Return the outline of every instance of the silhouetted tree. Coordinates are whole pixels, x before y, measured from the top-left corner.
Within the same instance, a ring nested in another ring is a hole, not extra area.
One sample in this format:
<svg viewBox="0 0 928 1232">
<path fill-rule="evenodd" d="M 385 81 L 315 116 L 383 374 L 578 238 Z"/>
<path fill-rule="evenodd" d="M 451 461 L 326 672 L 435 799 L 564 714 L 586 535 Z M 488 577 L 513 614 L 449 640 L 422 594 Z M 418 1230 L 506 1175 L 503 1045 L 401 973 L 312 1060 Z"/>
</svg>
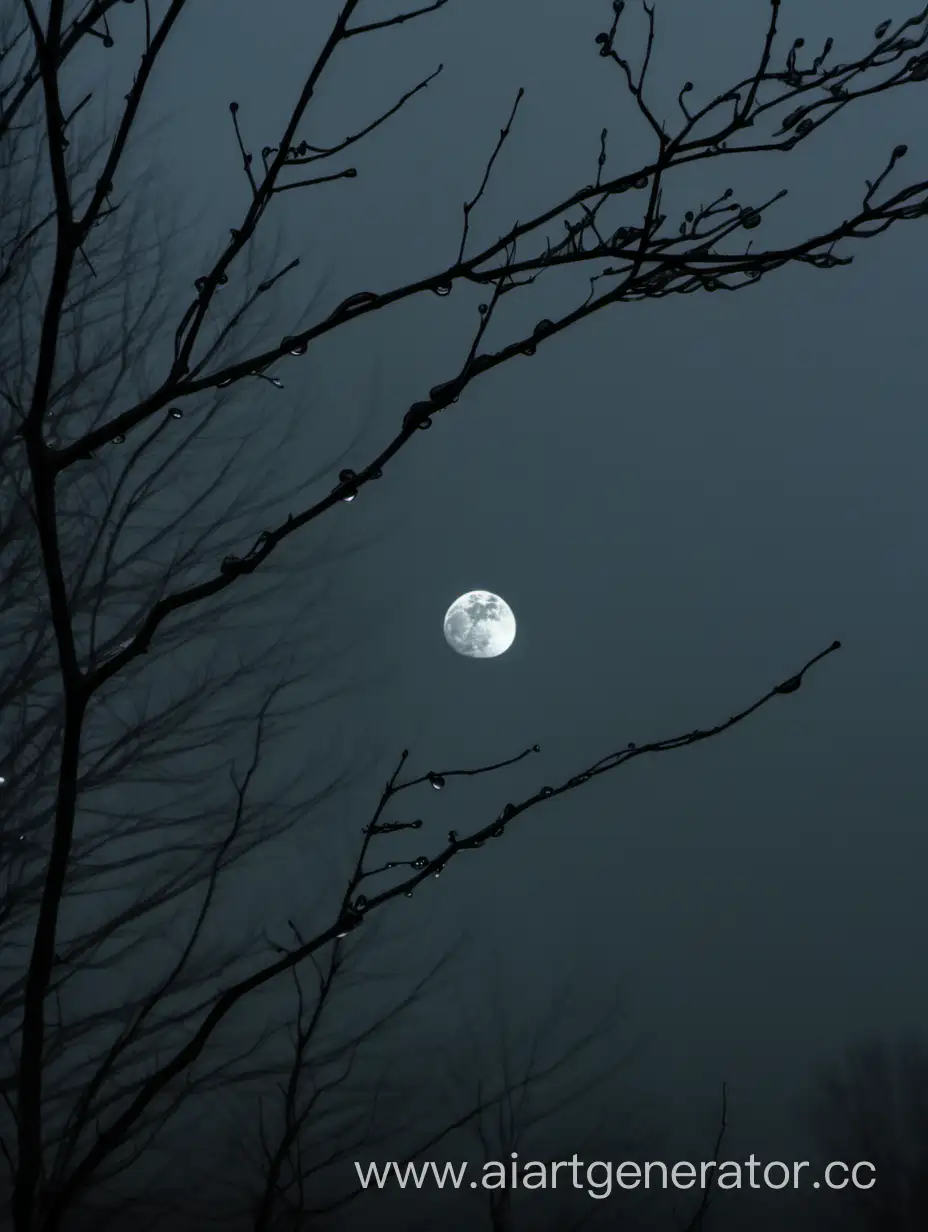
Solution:
<svg viewBox="0 0 928 1232">
<path fill-rule="evenodd" d="M 298 268 L 295 258 L 250 284 L 256 234 L 278 195 L 355 177 L 347 152 L 431 88 L 441 69 L 428 74 L 355 134 L 321 147 L 301 135 L 322 78 L 357 39 L 396 37 L 398 27 L 446 7 L 442 0 L 400 14 L 372 16 L 360 0 L 343 0 L 281 131 L 253 156 L 246 108 L 229 104 L 243 167 L 246 206 L 210 268 L 174 267 L 195 289 L 176 316 L 167 303 L 173 283 L 143 243 L 155 216 L 130 157 L 139 135 L 139 113 L 168 41 L 182 37 L 187 0 L 146 0 L 130 10 L 115 0 L 22 0 L 0 51 L 0 192 L 25 205 L 3 216 L 13 229 L 0 258 L 7 312 L 3 321 L 3 568 L 7 572 L 0 642 L 13 654 L 3 732 L 5 913 L 3 1020 L 11 1051 L 4 1146 L 13 1179 L 12 1216 L 16 1232 L 57 1232 L 89 1189 L 112 1176 L 144 1188 L 152 1142 L 182 1104 L 229 1079 L 230 1012 L 288 978 L 299 992 L 307 964 L 451 861 L 512 829 L 534 807 L 635 759 L 712 739 L 801 684 L 805 671 L 838 646 L 836 642 L 752 704 L 712 727 L 610 751 L 561 784 L 547 786 L 413 860 L 390 859 L 392 835 L 412 826 L 387 814 L 399 795 L 461 775 L 499 773 L 534 750 L 481 767 L 408 773 L 406 752 L 381 793 L 346 881 L 288 943 L 252 936 L 217 959 L 209 922 L 229 861 L 267 831 L 268 797 L 259 790 L 268 737 L 295 716 L 241 595 L 267 595 L 280 546 L 371 486 L 437 416 L 466 414 L 465 395 L 487 375 L 613 305 L 680 294 L 741 290 L 788 264 L 828 269 L 849 263 L 854 244 L 927 212 L 928 180 L 899 184 L 900 145 L 833 226 L 766 248 L 756 246 L 757 231 L 780 196 L 741 201 L 721 182 L 714 198 L 670 217 L 665 185 L 692 162 L 721 164 L 742 153 L 785 153 L 815 140 L 835 117 L 875 96 L 928 80 L 928 9 L 880 26 L 857 57 L 835 64 L 831 39 L 814 55 L 778 36 L 781 2 L 772 0 L 757 59 L 733 86 L 698 103 L 687 81 L 667 115 L 649 89 L 656 18 L 648 5 L 641 52 L 625 52 L 625 5 L 618 0 L 595 44 L 653 138 L 653 154 L 641 165 L 612 170 L 608 129 L 602 129 L 593 180 L 518 222 L 504 219 L 494 242 L 474 245 L 470 225 L 514 131 L 521 89 L 464 207 L 460 241 L 442 268 L 422 271 L 383 291 L 355 290 L 327 314 L 310 307 L 269 345 L 250 332 L 256 308 L 272 320 L 275 289 Z M 473 329 L 462 339 L 460 364 L 411 407 L 397 409 L 394 432 L 314 500 L 264 484 L 248 454 L 249 497 L 236 505 L 228 474 L 253 418 L 235 418 L 228 400 L 237 392 L 272 394 L 282 383 L 277 373 L 337 330 L 420 297 L 473 301 Z M 77 84 L 73 56 L 114 46 L 137 46 L 136 69 L 114 128 Z M 332 784 L 295 773 L 290 793 L 275 766 L 272 828 L 318 812 Z M 502 300 L 530 303 L 540 276 L 559 288 L 558 309 L 528 329 L 501 320 Z M 95 1019 L 87 1001 L 118 958 L 134 972 Z M 151 910 L 126 871 L 155 867 L 161 890 Z M 237 1042 L 241 1081 L 254 1077 L 260 1034 Z M 34 149 L 20 145 L 32 106 L 42 123 Z M 242 693 L 238 656 L 256 666 L 254 694 Z M 235 712 L 236 747 L 218 732 L 223 710 Z M 152 737 L 158 742 L 157 775 L 147 776 Z"/>
</svg>

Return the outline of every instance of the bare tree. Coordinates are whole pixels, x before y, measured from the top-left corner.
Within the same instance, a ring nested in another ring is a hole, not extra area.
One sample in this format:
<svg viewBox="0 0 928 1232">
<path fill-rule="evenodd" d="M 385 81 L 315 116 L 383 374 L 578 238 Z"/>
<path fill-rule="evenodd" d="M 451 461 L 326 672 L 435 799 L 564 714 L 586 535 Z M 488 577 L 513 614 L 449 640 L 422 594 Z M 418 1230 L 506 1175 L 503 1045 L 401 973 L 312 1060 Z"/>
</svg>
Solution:
<svg viewBox="0 0 928 1232">
<path fill-rule="evenodd" d="M 14 137 L 32 99 L 40 102 L 42 158 L 28 217 L 3 259 L 23 308 L 11 385 L 5 392 L 3 431 L 18 520 L 3 547 L 14 579 L 22 567 L 27 624 L 3 611 L 4 638 L 21 647 L 20 628 L 34 629 L 28 652 L 5 787 L 24 798 L 34 764 L 55 767 L 13 872 L 8 1012 L 18 1019 L 9 1093 L 15 1232 L 55 1232 L 88 1189 L 111 1173 L 142 1171 L 151 1140 L 210 1072 L 217 1047 L 228 1048 L 231 1012 L 300 970 L 367 919 L 460 856 L 509 831 L 534 808 L 636 758 L 712 739 L 800 686 L 807 670 L 838 647 L 837 641 L 732 717 L 702 729 L 611 751 L 557 786 L 548 786 L 412 861 L 371 859 L 403 824 L 384 816 L 399 794 L 461 774 L 500 772 L 533 750 L 488 766 L 403 775 L 406 753 L 384 788 L 331 915 L 283 947 L 247 947 L 226 967 L 200 966 L 221 873 L 265 811 L 254 797 L 275 691 L 254 707 L 251 747 L 215 756 L 215 726 L 196 727 L 196 744 L 173 744 L 172 681 L 196 671 L 209 640 L 215 703 L 242 710 L 228 648 L 238 647 L 235 597 L 269 585 L 282 545 L 364 490 L 441 415 L 467 413 L 460 401 L 481 379 L 613 305 L 680 294 L 741 290 L 789 264 L 825 269 L 848 264 L 855 244 L 926 213 L 926 179 L 897 185 L 906 147 L 897 145 L 841 219 L 823 231 L 762 249 L 755 234 L 778 200 L 741 201 L 721 182 L 714 198 L 670 217 L 666 189 L 690 163 L 725 164 L 738 155 L 784 154 L 818 139 L 835 117 L 879 94 L 920 85 L 928 78 L 928 8 L 875 28 L 872 45 L 836 64 L 830 38 L 817 55 L 779 37 L 780 0 L 772 0 L 755 63 L 732 85 L 697 104 L 692 83 L 683 83 L 669 116 L 650 93 L 656 15 L 647 4 L 645 43 L 636 55 L 623 53 L 625 4 L 618 0 L 595 43 L 653 139 L 653 153 L 641 166 L 612 171 L 605 127 L 592 180 L 519 222 L 503 221 L 497 241 L 471 244 L 471 223 L 515 129 L 521 89 L 465 205 L 460 241 L 446 264 L 381 291 L 356 290 L 325 316 L 309 309 L 272 344 L 254 342 L 246 328 L 299 262 L 279 263 L 250 290 L 246 279 L 257 233 L 278 195 L 356 176 L 345 155 L 435 84 L 440 70 L 428 73 L 358 132 L 324 146 L 300 136 L 337 49 L 348 62 L 355 40 L 397 37 L 397 28 L 445 8 L 446 0 L 384 17 L 370 17 L 360 0 L 343 0 L 282 129 L 255 157 L 240 103 L 229 104 L 241 156 L 247 205 L 209 270 L 177 269 L 196 289 L 176 320 L 154 294 L 166 330 L 127 383 L 102 379 L 103 394 L 61 407 L 77 377 L 110 365 L 122 376 L 136 318 L 138 282 L 127 288 L 119 235 L 138 240 L 143 217 L 131 213 L 130 159 L 142 104 L 167 43 L 182 37 L 187 0 L 147 0 L 129 13 L 114 0 L 23 0 L 27 30 L 13 29 L 0 62 L 0 140 Z M 226 400 L 239 389 L 268 392 L 281 384 L 275 368 L 352 323 L 421 297 L 478 299 L 457 369 L 396 418 L 396 432 L 316 499 L 271 490 L 227 513 L 222 485 L 229 454 L 199 447 L 209 423 L 234 440 L 238 424 Z M 151 911 L 133 901 L 88 924 L 77 909 L 85 873 L 124 876 L 128 864 L 160 857 L 166 807 L 195 835 L 196 879 L 177 883 L 201 897 L 165 940 L 173 897 Z M 141 938 L 162 956 L 137 968 L 138 985 L 107 1010 L 110 1033 L 86 1064 L 66 981 L 91 978 L 104 960 L 132 955 Z M 74 50 L 114 45 L 110 18 L 122 43 L 138 47 L 136 69 L 118 121 L 95 142 L 85 137 L 96 103 L 79 93 L 71 67 Z M 99 775 L 130 766 L 151 797 L 129 827 Z M 542 274 L 560 307 L 529 329 L 501 320 L 502 301 L 530 304 Z M 172 769 L 169 800 L 144 779 L 146 739 L 156 729 Z M 183 789 L 228 787 L 205 827 Z M 115 297 L 97 316 L 80 315 L 103 287 Z M 133 710 L 140 695 L 155 707 L 140 724 Z M 191 474 L 206 486 L 191 495 L 182 485 Z M 73 532 L 94 508 L 91 534 Z M 242 1041 L 243 1065 L 261 1042 Z M 306 816 L 327 793 L 299 803 Z M 131 471 L 135 498 L 117 476 Z"/>
<path fill-rule="evenodd" d="M 46 1183 L 53 1183 L 95 1120 L 147 1050 L 162 1048 L 247 951 L 241 939 L 208 933 L 222 878 L 314 813 L 349 775 L 333 759 L 327 768 L 325 743 L 289 775 L 263 769 L 269 745 L 306 723 L 312 704 L 338 685 L 337 658 L 347 647 L 317 635 L 315 654 L 305 634 L 331 576 L 335 553 L 320 541 L 311 573 L 277 569 L 267 579 L 276 604 L 300 612 L 300 640 L 280 629 L 263 632 L 258 596 L 244 591 L 220 613 L 191 612 L 149 656 L 147 685 L 104 701 L 83 728 L 80 827 L 72 846 L 48 990 L 43 1067 Z M 0 698 L 0 1085 L 9 1119 L 0 1114 L 4 1151 L 15 1141 L 13 1103 L 27 964 L 49 851 L 63 729 L 57 656 L 20 428 L 29 401 L 45 278 L 54 259 L 55 235 L 41 98 L 16 89 L 28 72 L 28 22 L 9 3 L 2 14 L 0 114 Z M 132 634 L 137 613 L 231 547 L 253 519 L 271 516 L 290 495 L 273 483 L 277 452 L 294 436 L 294 415 L 277 415 L 275 430 L 257 433 L 235 419 L 234 391 L 216 391 L 193 422 L 176 409 L 125 449 L 87 458 L 58 488 L 56 517 L 72 623 L 84 640 L 88 663 L 101 663 Z M 152 211 L 141 193 L 86 242 L 60 318 L 60 347 L 45 425 L 50 440 L 59 442 L 105 420 L 119 400 L 136 397 L 167 322 L 164 295 L 182 231 L 166 232 L 167 197 Z M 91 133 L 75 154 L 71 180 L 78 185 L 105 145 Z M 256 1040 L 224 1070 L 217 1059 L 209 1082 L 252 1072 Z"/>
</svg>

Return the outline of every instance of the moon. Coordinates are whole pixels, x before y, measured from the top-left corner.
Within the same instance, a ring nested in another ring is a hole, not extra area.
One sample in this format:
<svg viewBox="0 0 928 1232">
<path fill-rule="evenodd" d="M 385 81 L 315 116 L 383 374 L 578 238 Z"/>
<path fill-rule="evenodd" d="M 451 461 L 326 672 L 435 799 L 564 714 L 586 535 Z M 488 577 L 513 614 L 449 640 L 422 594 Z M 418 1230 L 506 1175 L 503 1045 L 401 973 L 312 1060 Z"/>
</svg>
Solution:
<svg viewBox="0 0 928 1232">
<path fill-rule="evenodd" d="M 445 614 L 443 626 L 444 636 L 450 647 L 458 653 L 467 657 L 482 659 L 498 657 L 508 650 L 516 637 L 516 622 L 512 609 L 501 597 L 485 590 L 475 590 L 466 593 L 455 600 Z"/>
</svg>

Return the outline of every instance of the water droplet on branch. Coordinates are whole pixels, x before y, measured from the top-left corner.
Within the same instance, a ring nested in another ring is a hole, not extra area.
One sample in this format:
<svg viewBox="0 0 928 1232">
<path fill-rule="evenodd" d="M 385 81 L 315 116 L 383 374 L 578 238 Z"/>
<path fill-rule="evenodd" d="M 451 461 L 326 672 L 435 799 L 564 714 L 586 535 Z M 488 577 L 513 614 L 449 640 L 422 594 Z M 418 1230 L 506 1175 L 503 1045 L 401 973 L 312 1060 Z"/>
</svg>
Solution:
<svg viewBox="0 0 928 1232">
<path fill-rule="evenodd" d="M 339 304 L 331 315 L 330 319 L 349 313 L 357 311 L 374 302 L 378 299 L 378 294 L 371 292 L 359 292 L 347 298 Z"/>
<path fill-rule="evenodd" d="M 445 785 L 445 778 L 440 774 L 430 771 L 427 776 L 428 781 L 435 790 L 441 790 Z"/>
</svg>

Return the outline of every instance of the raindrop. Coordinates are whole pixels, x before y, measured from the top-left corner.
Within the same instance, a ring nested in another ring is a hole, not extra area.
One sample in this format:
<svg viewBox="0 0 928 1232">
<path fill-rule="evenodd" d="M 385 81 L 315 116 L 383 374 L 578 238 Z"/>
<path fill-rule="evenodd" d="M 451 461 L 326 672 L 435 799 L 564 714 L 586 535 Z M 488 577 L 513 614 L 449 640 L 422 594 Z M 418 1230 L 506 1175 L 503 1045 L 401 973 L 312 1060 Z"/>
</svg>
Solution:
<svg viewBox="0 0 928 1232">
<path fill-rule="evenodd" d="M 233 378 L 229 377 L 222 380 L 217 383 L 217 388 L 224 388 L 230 386 L 233 382 Z"/>
<path fill-rule="evenodd" d="M 530 357 L 535 355 L 536 351 L 536 346 L 531 342 L 522 348 L 521 354 Z"/>
<path fill-rule="evenodd" d="M 0 786 L 2 786 L 6 784 L 6 777 L 2 775 L 0 775 Z"/>
<path fill-rule="evenodd" d="M 430 429 L 432 425 L 432 421 L 430 417 L 427 416 L 421 420 L 418 425 L 418 429 L 425 430 Z"/>
<path fill-rule="evenodd" d="M 541 752 L 540 745 L 536 743 L 532 747 L 532 751 L 535 752 Z"/>
<path fill-rule="evenodd" d="M 201 292 L 205 286 L 207 281 L 205 277 L 200 277 L 195 280 L 195 289 L 199 292 Z"/>
<path fill-rule="evenodd" d="M 289 349 L 289 353 L 293 356 L 301 356 L 307 353 L 308 343 L 304 341 L 293 344 Z"/>
<path fill-rule="evenodd" d="M 360 925 L 362 918 L 359 912 L 352 907 L 348 907 L 339 923 L 339 930 L 335 936 L 339 939 L 343 938 Z"/>
<path fill-rule="evenodd" d="M 183 417 L 183 411 L 177 407 L 171 408 L 169 413 L 171 418 L 178 420 Z"/>
<path fill-rule="evenodd" d="M 636 746 L 634 742 L 629 742 L 627 746 L 628 750 L 633 750 L 637 747 Z"/>
<path fill-rule="evenodd" d="M 535 325 L 533 333 L 533 338 L 542 338 L 552 332 L 555 327 L 554 322 L 549 319 L 543 319 Z"/>
<path fill-rule="evenodd" d="M 429 862 L 427 857 L 421 856 L 414 859 L 411 863 L 411 867 L 414 869 L 420 870 L 426 867 Z"/>
<path fill-rule="evenodd" d="M 409 890 L 404 893 L 404 897 L 412 899 L 413 895 L 413 890 Z"/>
<path fill-rule="evenodd" d="M 540 795 L 544 798 L 548 798 L 554 795 L 554 789 L 549 786 L 545 786 L 541 788 Z"/>
<path fill-rule="evenodd" d="M 490 833 L 490 838 L 496 838 L 500 837 L 504 834 L 505 830 L 502 825 L 498 825 L 491 830 Z"/>
<path fill-rule="evenodd" d="M 743 209 L 740 215 L 740 223 L 747 229 L 754 229 L 760 225 L 762 220 L 759 212 L 755 209 L 751 208 Z"/>
<path fill-rule="evenodd" d="M 281 380 L 275 377 L 269 378 L 269 380 L 272 385 L 279 389 L 283 389 L 284 388 L 283 384 Z"/>
<path fill-rule="evenodd" d="M 358 912 L 362 912 L 366 910 L 368 906 L 368 899 L 363 895 L 359 895 L 354 904 L 354 909 Z"/>
<path fill-rule="evenodd" d="M 377 300 L 377 294 L 372 292 L 359 292 L 345 299 L 335 310 L 332 314 L 332 318 L 346 313 L 358 310 L 367 305 Z"/>
<path fill-rule="evenodd" d="M 488 311 L 488 304 L 484 303 L 480 303 L 478 306 L 478 313 L 485 316 Z"/>
<path fill-rule="evenodd" d="M 634 182 L 634 188 L 641 190 L 647 188 L 648 184 L 648 177 L 645 175 L 640 175 Z"/>
<path fill-rule="evenodd" d="M 339 471 L 339 478 L 340 482 L 347 482 L 355 478 L 356 478 L 356 473 L 353 469 L 345 468 Z"/>
<path fill-rule="evenodd" d="M 404 417 L 403 425 L 405 429 L 418 426 L 421 426 L 420 417 L 422 417 L 421 422 L 429 421 L 427 426 L 432 426 L 428 415 L 432 408 L 431 403 L 422 401 L 413 404 L 409 409 Z"/>
<path fill-rule="evenodd" d="M 684 216 L 686 221 L 690 222 L 694 221 L 694 212 L 691 210 L 686 211 Z"/>
<path fill-rule="evenodd" d="M 440 876 L 443 871 L 443 866 L 438 866 L 435 871 L 433 875 L 436 879 Z"/>
<path fill-rule="evenodd" d="M 435 294 L 442 297 L 449 295 L 452 289 L 452 284 L 450 280 L 440 282 L 432 288 Z"/>
<path fill-rule="evenodd" d="M 223 273 L 217 280 L 217 286 L 224 286 L 228 284 L 229 279 L 227 274 Z"/>
<path fill-rule="evenodd" d="M 349 503 L 353 502 L 356 498 L 357 494 L 357 490 L 351 490 L 350 492 L 341 498 L 343 503 Z"/>
<path fill-rule="evenodd" d="M 450 381 L 432 387 L 429 392 L 429 398 L 434 402 L 443 402 L 447 399 L 448 403 L 456 403 L 459 397 L 458 393 L 454 392 L 458 387 L 457 381 Z M 446 397 L 449 393 L 453 394 L 450 398 Z"/>
<path fill-rule="evenodd" d="M 120 444 L 125 442 L 126 438 L 124 434 L 118 434 L 112 438 L 114 444 Z"/>
<path fill-rule="evenodd" d="M 382 478 L 383 471 L 378 467 L 373 469 L 370 473 L 370 478 L 374 480 Z"/>
<path fill-rule="evenodd" d="M 112 48 L 114 45 L 114 41 L 110 35 L 103 36 L 102 43 L 104 48 Z"/>
<path fill-rule="evenodd" d="M 430 771 L 427 776 L 428 780 L 433 788 L 436 790 L 441 790 L 445 785 L 445 779 L 442 775 Z"/>
</svg>

